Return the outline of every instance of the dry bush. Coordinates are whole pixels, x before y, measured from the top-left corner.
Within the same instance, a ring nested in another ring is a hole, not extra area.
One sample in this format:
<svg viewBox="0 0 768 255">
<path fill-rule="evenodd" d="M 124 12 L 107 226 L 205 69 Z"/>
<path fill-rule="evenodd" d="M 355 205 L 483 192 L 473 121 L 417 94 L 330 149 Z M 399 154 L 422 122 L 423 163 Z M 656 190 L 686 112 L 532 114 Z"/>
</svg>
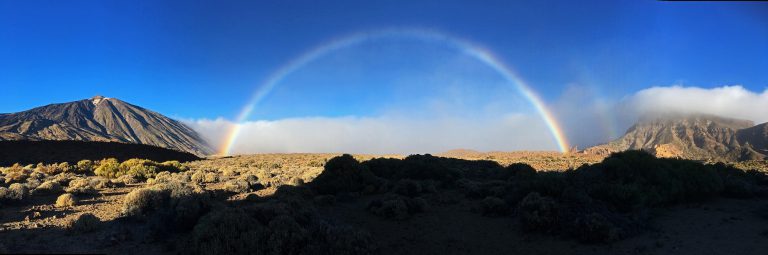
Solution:
<svg viewBox="0 0 768 255">
<path fill-rule="evenodd" d="M 40 179 L 29 177 L 24 184 L 28 189 L 33 190 L 43 183 L 42 182 Z"/>
<path fill-rule="evenodd" d="M 0 201 L 11 202 L 19 202 L 25 199 L 29 196 L 29 189 L 25 186 L 19 183 L 12 183 L 8 188 L 0 187 Z"/>
<path fill-rule="evenodd" d="M 205 173 L 204 180 L 205 183 L 214 183 L 219 181 L 220 179 L 217 173 L 213 172 L 207 172 L 209 173 Z"/>
<path fill-rule="evenodd" d="M 61 185 L 57 182 L 53 180 L 51 180 L 42 183 L 34 189 L 33 193 L 37 195 L 37 194 L 44 195 L 58 194 L 64 191 Z"/>
<path fill-rule="evenodd" d="M 158 208 L 163 204 L 165 199 L 167 199 L 167 192 L 158 189 L 148 188 L 139 188 L 128 193 L 123 200 L 123 205 L 122 214 L 126 216 L 143 216 L 149 212 Z"/>
<path fill-rule="evenodd" d="M 56 175 L 56 174 L 64 172 L 64 171 L 54 164 L 46 165 L 42 163 L 38 163 L 34 171 L 39 173 L 43 173 L 49 175 Z M 68 167 L 68 163 L 66 166 Z"/>
<path fill-rule="evenodd" d="M 224 185 L 224 190 L 234 193 L 246 193 L 251 191 L 252 190 L 250 185 L 246 180 L 240 179 L 235 179 L 237 180 L 233 180 L 227 181 Z"/>
<path fill-rule="evenodd" d="M 211 202 L 207 192 L 201 187 L 179 182 L 160 183 L 159 184 L 145 188 L 136 189 L 127 194 L 123 201 L 123 208 L 122 212 L 124 216 L 142 219 L 156 219 L 159 225 L 156 227 L 173 229 L 184 228 L 191 228 L 198 218 L 206 212 Z"/>
<path fill-rule="evenodd" d="M 130 175 L 124 175 L 115 179 L 115 181 L 120 182 L 127 185 L 140 183 L 142 181 L 140 180 L 134 176 Z"/>
<path fill-rule="evenodd" d="M 3 174 L 5 175 L 4 179 L 6 184 L 22 182 L 27 179 L 32 171 L 28 168 L 24 168 L 17 163 L 8 168 L 3 169 Z"/>
<path fill-rule="evenodd" d="M 56 207 L 69 207 L 77 205 L 79 201 L 74 195 L 69 193 L 66 193 L 59 196 L 56 201 L 55 204 Z"/>
<path fill-rule="evenodd" d="M 164 172 L 157 173 L 157 174 L 154 178 L 154 182 L 157 183 L 166 183 L 172 181 L 173 179 L 170 172 L 166 171 L 162 171 Z"/>
<path fill-rule="evenodd" d="M 65 222 L 65 229 L 73 232 L 80 233 L 86 233 L 91 232 L 96 230 L 100 227 L 101 223 L 100 219 L 94 215 L 90 213 L 84 213 L 69 221 Z"/>
<path fill-rule="evenodd" d="M 57 182 L 61 185 L 64 186 L 68 186 L 71 181 L 77 178 L 78 178 L 78 176 L 72 173 L 60 173 L 53 177 L 53 180 Z"/>
<path fill-rule="evenodd" d="M 198 170 L 193 173 L 191 177 L 191 181 L 194 183 L 201 183 L 205 182 L 205 179 L 206 175 L 204 171 L 200 170 Z"/>
<path fill-rule="evenodd" d="M 97 193 L 96 189 L 92 186 L 90 180 L 87 178 L 78 178 L 71 181 L 70 182 L 68 186 L 65 190 L 66 192 L 76 194 L 93 194 Z"/>
<path fill-rule="evenodd" d="M 107 178 L 96 176 L 92 176 L 94 177 L 88 177 L 89 185 L 90 186 L 96 189 L 114 188 L 119 187 L 120 187 L 120 183 L 118 182 L 114 182 L 111 180 Z"/>
</svg>

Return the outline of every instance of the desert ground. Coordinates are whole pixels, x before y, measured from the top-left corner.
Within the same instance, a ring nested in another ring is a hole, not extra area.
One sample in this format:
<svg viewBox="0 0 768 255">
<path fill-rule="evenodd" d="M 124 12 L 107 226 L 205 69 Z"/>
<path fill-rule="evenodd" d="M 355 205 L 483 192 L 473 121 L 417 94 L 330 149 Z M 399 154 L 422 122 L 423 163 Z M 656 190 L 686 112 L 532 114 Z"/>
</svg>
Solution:
<svg viewBox="0 0 768 255">
<path fill-rule="evenodd" d="M 682 192 L 643 197 L 632 204 L 613 200 L 620 191 L 634 195 L 622 185 L 604 193 L 567 189 L 559 190 L 558 176 L 584 172 L 579 166 L 607 164 L 602 156 L 547 152 L 483 153 L 468 151 L 450 151 L 439 156 L 363 155 L 342 158 L 340 154 L 263 154 L 213 158 L 183 163 L 173 162 L 158 163 L 145 161 L 113 162 L 107 160 L 66 164 L 15 166 L 2 168 L 0 195 L 0 253 L 70 253 L 147 254 L 516 254 L 768 254 L 768 200 L 763 162 L 750 162 L 714 168 L 721 178 L 717 187 L 707 187 L 705 177 L 690 176 L 694 181 L 674 186 Z M 655 164 L 678 164 L 653 158 L 641 157 Z M 693 166 L 704 166 L 697 162 L 683 162 Z M 625 162 L 637 159 L 624 155 Z M 632 201 L 632 195 L 618 197 Z M 520 193 L 522 186 L 531 187 Z"/>
</svg>

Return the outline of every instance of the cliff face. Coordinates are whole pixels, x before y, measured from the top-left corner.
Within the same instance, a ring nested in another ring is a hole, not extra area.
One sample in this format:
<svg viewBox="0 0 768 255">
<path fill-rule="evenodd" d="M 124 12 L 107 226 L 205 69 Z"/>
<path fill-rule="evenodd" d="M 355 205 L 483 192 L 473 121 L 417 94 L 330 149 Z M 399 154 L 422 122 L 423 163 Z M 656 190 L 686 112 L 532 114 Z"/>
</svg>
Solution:
<svg viewBox="0 0 768 255">
<path fill-rule="evenodd" d="M 657 117 L 645 117 L 628 129 L 624 136 L 607 144 L 600 145 L 586 149 L 582 152 L 593 154 L 606 154 L 626 150 L 645 150 L 653 153 L 661 157 L 674 157 L 705 160 L 724 160 L 729 161 L 765 158 L 766 153 L 765 149 L 768 130 L 765 124 L 754 126 L 753 122 L 710 115 L 669 115 Z"/>
<path fill-rule="evenodd" d="M 202 138 L 193 130 L 181 123 L 157 113 L 125 102 L 118 99 L 98 97 L 73 102 L 47 105 L 21 112 L 0 115 L 0 140 L 64 140 L 87 141 L 107 141 L 150 145 L 192 153 L 200 156 L 211 154 L 212 150 Z"/>
</svg>

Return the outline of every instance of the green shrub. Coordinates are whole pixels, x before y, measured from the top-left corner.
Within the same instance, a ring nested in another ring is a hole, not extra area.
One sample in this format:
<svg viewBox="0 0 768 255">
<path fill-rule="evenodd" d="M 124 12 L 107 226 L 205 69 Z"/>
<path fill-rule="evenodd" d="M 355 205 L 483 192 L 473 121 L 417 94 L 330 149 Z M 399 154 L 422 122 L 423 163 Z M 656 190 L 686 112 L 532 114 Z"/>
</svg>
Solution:
<svg viewBox="0 0 768 255">
<path fill-rule="evenodd" d="M 78 161 L 75 167 L 76 172 L 81 173 L 90 173 L 94 171 L 96 166 L 95 165 L 93 161 L 89 160 L 85 159 L 87 160 L 82 160 Z"/>
<path fill-rule="evenodd" d="M 106 159 L 99 160 L 99 164 L 94 170 L 94 174 L 105 177 L 110 178 L 114 178 L 119 177 L 120 163 L 114 158 L 110 158 Z"/>
<path fill-rule="evenodd" d="M 163 171 L 176 172 L 180 172 L 189 170 L 189 168 L 185 166 L 181 163 L 178 161 L 173 160 L 175 161 L 166 161 L 161 163 L 162 169 Z"/>
</svg>

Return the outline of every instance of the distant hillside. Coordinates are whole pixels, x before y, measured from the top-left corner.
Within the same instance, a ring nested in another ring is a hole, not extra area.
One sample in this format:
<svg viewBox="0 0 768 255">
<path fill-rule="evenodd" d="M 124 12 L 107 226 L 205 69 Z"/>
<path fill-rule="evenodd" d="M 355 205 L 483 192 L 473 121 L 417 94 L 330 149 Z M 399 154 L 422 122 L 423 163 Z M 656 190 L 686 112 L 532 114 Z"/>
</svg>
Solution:
<svg viewBox="0 0 768 255">
<path fill-rule="evenodd" d="M 83 159 L 97 160 L 105 158 L 116 158 L 121 161 L 133 158 L 137 158 L 148 159 L 160 162 L 172 160 L 177 160 L 182 162 L 200 159 L 193 154 L 146 145 L 111 142 L 54 141 L 0 141 L 0 166 L 8 166 L 15 163 L 26 164 L 67 162 L 74 163 Z"/>
<path fill-rule="evenodd" d="M 754 127 L 751 121 L 728 118 L 711 115 L 695 114 L 697 115 L 668 115 L 643 118 L 627 130 L 624 136 L 607 144 L 597 146 L 585 149 L 583 153 L 604 155 L 618 151 L 642 149 L 651 152 L 660 157 L 672 157 L 705 160 L 722 160 L 727 161 L 750 160 L 758 160 L 766 158 L 767 153 L 766 142 L 768 138 L 768 131 L 765 123 Z"/>
<path fill-rule="evenodd" d="M 48 105 L 21 112 L 8 114 L 0 114 L 0 140 L 63 140 L 86 141 L 107 141 L 151 145 L 202 155 L 212 154 L 212 150 L 202 138 L 193 130 L 181 123 L 157 113 L 125 102 L 118 99 L 98 96 L 94 98 L 72 102 Z"/>
</svg>

